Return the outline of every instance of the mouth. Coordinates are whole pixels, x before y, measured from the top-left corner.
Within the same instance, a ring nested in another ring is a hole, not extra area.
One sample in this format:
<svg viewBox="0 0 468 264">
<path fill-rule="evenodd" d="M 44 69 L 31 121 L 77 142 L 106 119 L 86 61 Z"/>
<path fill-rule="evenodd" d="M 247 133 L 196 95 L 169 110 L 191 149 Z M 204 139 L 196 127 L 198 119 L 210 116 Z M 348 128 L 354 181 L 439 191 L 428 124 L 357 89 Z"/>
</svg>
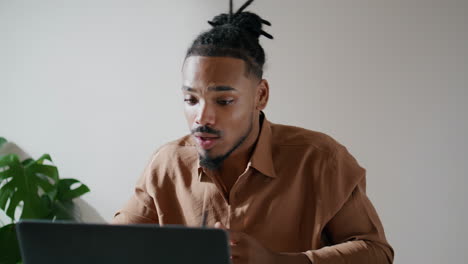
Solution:
<svg viewBox="0 0 468 264">
<path fill-rule="evenodd" d="M 219 141 L 220 137 L 217 136 L 209 135 L 195 134 L 194 136 L 197 142 L 203 149 L 207 150 L 213 148 L 215 144 Z"/>
</svg>

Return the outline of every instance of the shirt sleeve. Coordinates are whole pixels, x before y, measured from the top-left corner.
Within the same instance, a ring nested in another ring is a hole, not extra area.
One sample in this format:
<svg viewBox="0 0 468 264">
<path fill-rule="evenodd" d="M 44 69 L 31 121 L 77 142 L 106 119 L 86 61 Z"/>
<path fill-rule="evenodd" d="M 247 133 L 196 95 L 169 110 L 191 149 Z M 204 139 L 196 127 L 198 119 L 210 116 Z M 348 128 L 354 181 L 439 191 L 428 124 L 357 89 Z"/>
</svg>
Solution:
<svg viewBox="0 0 468 264">
<path fill-rule="evenodd" d="M 332 179 L 334 179 L 330 184 L 338 185 L 339 193 L 331 194 L 335 197 L 348 197 L 342 199 L 344 201 L 337 211 L 324 226 L 323 234 L 329 241 L 329 245 L 315 250 L 311 250 L 304 252 L 313 264 L 384 264 L 393 263 L 394 253 L 393 249 L 387 242 L 382 224 L 374 207 L 366 194 L 366 187 L 365 170 L 360 167 L 352 156 L 344 148 L 336 157 Z"/>
<path fill-rule="evenodd" d="M 151 223 L 158 224 L 158 215 L 155 203 L 154 197 L 150 193 L 148 189 L 151 189 L 151 175 L 153 171 L 152 165 L 154 158 L 148 165 L 141 176 L 138 180 L 136 186 L 135 186 L 133 195 L 123 208 L 116 212 L 112 221 L 112 224 L 147 224 Z"/>
</svg>

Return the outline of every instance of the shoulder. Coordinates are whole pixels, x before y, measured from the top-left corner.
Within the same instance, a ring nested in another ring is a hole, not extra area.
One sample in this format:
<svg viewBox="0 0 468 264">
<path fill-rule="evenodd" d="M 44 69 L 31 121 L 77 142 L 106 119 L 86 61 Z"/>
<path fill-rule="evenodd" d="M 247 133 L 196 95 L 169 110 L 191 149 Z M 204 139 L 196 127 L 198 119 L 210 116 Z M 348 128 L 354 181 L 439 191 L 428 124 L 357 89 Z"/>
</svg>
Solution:
<svg viewBox="0 0 468 264">
<path fill-rule="evenodd" d="M 193 142 L 190 138 L 190 134 L 167 143 L 158 148 L 153 154 L 150 160 L 149 167 L 153 173 L 162 174 L 174 174 L 172 173 L 180 174 L 181 171 L 185 171 L 190 170 L 195 166 L 198 159 L 196 148 Z"/>
<path fill-rule="evenodd" d="M 346 188 L 351 188 L 359 182 L 365 177 L 365 169 L 361 167 L 353 155 L 349 152 L 347 148 L 331 136 L 324 133 L 299 127 L 277 124 L 271 124 L 272 138 L 273 149 L 280 153 L 279 158 L 290 159 L 294 157 L 298 160 L 304 161 L 314 168 L 314 171 L 322 171 L 324 175 L 314 175 L 332 184 L 340 184 Z"/>
<path fill-rule="evenodd" d="M 271 124 L 272 136 L 272 144 L 279 154 L 277 158 L 288 160 L 298 160 L 308 168 L 305 173 L 306 177 L 311 177 L 315 192 L 322 197 L 320 198 L 328 201 L 333 211 L 338 210 L 348 198 L 359 183 L 363 183 L 363 189 L 365 193 L 365 180 L 366 170 L 360 166 L 358 162 L 345 146 L 331 136 L 324 133 L 293 126 Z"/>
<path fill-rule="evenodd" d="M 328 166 L 330 170 L 338 170 L 344 166 L 349 170 L 356 172 L 363 170 L 354 157 L 347 148 L 331 136 L 322 132 L 316 131 L 294 126 L 270 123 L 272 139 L 271 141 L 274 157 L 277 152 L 276 158 L 283 159 L 290 159 L 295 156 L 297 160 L 306 161 L 312 165 Z"/>
<path fill-rule="evenodd" d="M 165 144 L 160 147 L 155 151 L 154 156 L 156 156 L 173 157 L 190 153 L 195 150 L 196 150 L 195 147 L 194 143 L 190 137 L 190 135 L 187 135 L 177 139 L 169 142 Z"/>
<path fill-rule="evenodd" d="M 298 147 L 306 149 L 311 149 L 322 152 L 333 153 L 343 146 L 336 140 L 333 137 L 322 132 L 316 131 L 294 126 L 279 124 L 270 123 L 272 134 L 273 144 L 279 147 Z"/>
</svg>

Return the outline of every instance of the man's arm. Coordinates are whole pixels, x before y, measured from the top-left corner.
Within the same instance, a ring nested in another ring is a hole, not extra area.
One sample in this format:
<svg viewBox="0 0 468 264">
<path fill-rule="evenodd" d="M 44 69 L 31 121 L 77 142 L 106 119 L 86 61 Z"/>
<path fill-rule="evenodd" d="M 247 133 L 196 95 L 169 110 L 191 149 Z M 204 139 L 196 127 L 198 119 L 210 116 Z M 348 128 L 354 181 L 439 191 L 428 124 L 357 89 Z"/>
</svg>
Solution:
<svg viewBox="0 0 468 264">
<path fill-rule="evenodd" d="M 348 199 L 337 213 L 328 223 L 324 229 L 332 245 L 315 250 L 310 250 L 305 252 L 291 253 L 275 253 L 268 250 L 261 245 L 252 237 L 241 232 L 237 232 L 229 231 L 231 246 L 231 251 L 234 263 L 297 264 L 304 264 L 308 263 L 317 264 L 388 264 L 393 262 L 394 252 L 390 245 L 387 243 L 381 223 L 375 210 L 371 203 L 363 191 L 364 185 L 364 180 L 354 190 Z M 218 223 L 216 227 L 221 228 L 225 228 Z"/>
<path fill-rule="evenodd" d="M 386 240 L 383 227 L 373 206 L 365 193 L 365 178 L 355 188 L 349 198 L 333 218 L 329 221 L 324 230 L 332 245 L 315 250 L 304 252 L 309 258 L 313 264 L 339 264 L 341 263 L 354 264 L 370 263 L 381 264 L 393 263 L 394 253 L 392 248 Z"/>
<path fill-rule="evenodd" d="M 313 250 L 309 250 L 304 252 L 276 253 L 269 251 L 262 246 L 253 238 L 246 234 L 230 231 L 231 237 L 238 238 L 238 243 L 231 244 L 232 255 L 237 255 L 241 263 L 255 263 L 278 264 L 287 263 L 340 264 L 363 264 L 367 263 L 378 264 L 387 264 L 393 262 L 394 252 L 386 240 L 383 228 L 376 211 L 365 193 L 365 171 L 349 153 L 346 148 L 340 146 L 335 152 L 329 153 L 328 162 L 323 162 L 324 167 L 316 170 L 324 173 L 320 176 L 324 181 L 318 181 L 320 194 L 327 203 L 326 208 L 322 208 L 325 212 L 329 212 L 322 232 L 329 241 L 328 246 Z M 233 263 L 236 264 L 236 258 Z"/>
<path fill-rule="evenodd" d="M 130 199 L 124 207 L 115 214 L 111 224 L 123 224 L 158 223 L 158 216 L 157 211 L 153 197 L 149 194 L 148 189 L 149 188 L 152 170 L 152 162 L 150 162 L 139 179 L 134 190 L 134 193 Z"/>
</svg>

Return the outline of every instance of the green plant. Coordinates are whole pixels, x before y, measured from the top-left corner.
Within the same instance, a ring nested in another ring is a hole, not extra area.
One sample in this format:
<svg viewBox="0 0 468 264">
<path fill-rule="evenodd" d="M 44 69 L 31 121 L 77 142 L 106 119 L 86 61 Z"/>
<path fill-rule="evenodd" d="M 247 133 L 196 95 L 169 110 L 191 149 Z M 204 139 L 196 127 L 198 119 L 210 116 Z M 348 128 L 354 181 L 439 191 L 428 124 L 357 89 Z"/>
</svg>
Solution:
<svg viewBox="0 0 468 264">
<path fill-rule="evenodd" d="M 0 228 L 0 264 L 17 263 L 21 261 L 15 230 L 15 223 L 20 219 L 36 219 L 63 220 L 75 220 L 73 208 L 73 199 L 90 191 L 87 186 L 75 179 L 60 179 L 57 167 L 53 165 L 50 155 L 44 154 L 38 160 L 28 159 L 21 162 L 17 155 L 13 154 L 8 154 L 0 157 L 0 209 L 10 218 L 11 223 L 7 224 Z M 4 138 L 0 137 L 0 147 L 7 142 Z"/>
</svg>

